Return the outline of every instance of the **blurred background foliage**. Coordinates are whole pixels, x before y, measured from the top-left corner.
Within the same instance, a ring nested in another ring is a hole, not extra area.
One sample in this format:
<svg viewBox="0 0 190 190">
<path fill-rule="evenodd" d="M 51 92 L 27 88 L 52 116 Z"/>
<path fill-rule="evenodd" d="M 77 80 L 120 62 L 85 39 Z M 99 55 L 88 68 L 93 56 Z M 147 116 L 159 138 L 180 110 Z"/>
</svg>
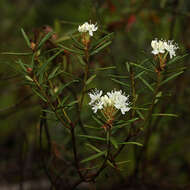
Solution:
<svg viewBox="0 0 190 190">
<path fill-rule="evenodd" d="M 24 28 L 28 35 L 33 39 L 33 31 L 47 25 L 51 27 L 56 33 L 59 39 L 66 40 L 67 35 L 73 31 L 77 31 L 78 25 L 87 21 L 97 22 L 102 31 L 114 32 L 113 44 L 106 51 L 107 58 L 104 53 L 98 55 L 93 61 L 92 67 L 116 65 L 116 74 L 118 72 L 125 76 L 125 61 L 131 61 L 137 63 L 150 56 L 151 49 L 150 44 L 151 40 L 155 38 L 172 39 L 176 41 L 180 47 L 178 54 L 188 53 L 190 48 L 190 1 L 188 0 L 117 0 L 49 0 L 0 0 L 1 27 L 0 34 L 0 52 L 20 52 L 27 51 L 27 47 L 19 29 Z M 18 56 L 14 56 L 0 55 L 0 85 L 1 89 L 0 98 L 0 114 L 1 126 L 0 139 L 1 147 L 0 170 L 0 183 L 15 183 L 19 184 L 22 180 L 44 179 L 44 174 L 40 166 L 38 154 L 38 141 L 40 109 L 39 104 L 38 97 L 33 97 L 29 88 L 24 85 L 22 79 L 13 66 Z M 182 61 L 187 68 L 184 74 L 171 83 L 166 95 L 165 104 L 159 106 L 164 110 L 168 110 L 172 113 L 178 114 L 179 118 L 156 120 L 154 121 L 158 127 L 152 137 L 150 145 L 150 158 L 149 177 L 153 188 L 155 184 L 162 189 L 190 189 L 190 154 L 189 150 L 190 142 L 189 136 L 190 132 L 189 126 L 190 120 L 189 114 L 190 104 L 190 89 L 189 56 Z M 119 86 L 109 79 L 109 72 L 100 72 L 97 79 L 98 87 L 104 90 L 109 90 Z M 69 140 L 60 133 L 60 129 L 56 129 L 52 134 L 54 135 L 53 139 L 60 143 L 64 143 Z M 108 171 L 102 180 L 107 179 L 115 187 L 117 181 L 116 176 L 112 176 L 112 173 Z M 133 163 L 129 164 L 122 170 L 125 182 L 125 176 L 130 174 Z M 129 161 L 133 159 L 132 155 L 132 150 L 129 146 L 128 150 L 128 154 Z M 107 188 L 108 184 L 102 184 L 102 187 Z M 89 113 L 84 113 L 84 117 L 88 117 Z M 126 87 L 125 91 L 130 92 Z M 125 157 L 125 151 L 122 155 Z M 174 95 L 169 96 L 170 93 Z"/>
</svg>

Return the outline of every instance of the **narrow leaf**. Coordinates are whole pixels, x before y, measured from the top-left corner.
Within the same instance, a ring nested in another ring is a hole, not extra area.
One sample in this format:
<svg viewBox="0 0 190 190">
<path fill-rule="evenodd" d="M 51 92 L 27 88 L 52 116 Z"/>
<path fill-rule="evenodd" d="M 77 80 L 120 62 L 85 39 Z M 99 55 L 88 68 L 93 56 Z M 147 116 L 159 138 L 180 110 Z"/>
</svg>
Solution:
<svg viewBox="0 0 190 190">
<path fill-rule="evenodd" d="M 155 113 L 157 114 L 152 114 L 152 116 L 164 116 L 173 117 L 177 117 L 179 116 L 175 114 L 163 113 Z"/>
<path fill-rule="evenodd" d="M 140 111 L 141 110 L 136 110 L 137 113 L 142 120 L 144 120 L 145 119 L 143 115 Z"/>
<path fill-rule="evenodd" d="M 98 47 L 100 43 L 101 45 L 101 43 L 109 40 L 109 42 L 112 38 L 114 33 L 113 32 L 109 34 L 108 34 L 102 38 L 96 41 L 95 44 L 94 43 L 92 48 L 96 48 L 97 45 Z"/>
<path fill-rule="evenodd" d="M 47 40 L 52 36 L 53 32 L 50 32 L 48 33 L 43 37 L 38 46 L 38 49 L 40 49 Z"/>
<path fill-rule="evenodd" d="M 129 87 L 129 85 L 116 79 L 112 78 L 111 79 L 111 80 L 119 84 L 124 86 Z"/>
<path fill-rule="evenodd" d="M 75 53 L 80 55 L 84 55 L 85 54 L 81 51 L 72 49 L 65 46 L 61 44 L 58 45 L 65 50 L 69 51 L 71 53 Z"/>
<path fill-rule="evenodd" d="M 25 56 L 33 54 L 31 53 L 33 52 L 25 52 L 21 53 L 17 52 L 19 53 L 15 52 L 3 52 L 0 54 L 5 55 L 12 55 Z"/>
<path fill-rule="evenodd" d="M 78 135 L 79 137 L 93 139 L 102 141 L 106 141 L 106 139 L 101 137 L 92 136 L 86 135 Z"/>
<path fill-rule="evenodd" d="M 132 161 L 128 160 L 126 161 L 116 162 L 116 165 L 121 165 Z"/>
<path fill-rule="evenodd" d="M 34 93 L 38 96 L 43 100 L 46 102 L 47 102 L 46 98 L 44 97 L 38 92 L 34 89 L 32 89 Z"/>
<path fill-rule="evenodd" d="M 36 54 L 35 53 L 32 55 L 30 67 L 33 69 L 35 61 L 35 58 Z"/>
<path fill-rule="evenodd" d="M 49 80 L 53 78 L 54 78 L 54 77 L 56 73 L 60 67 L 61 66 L 59 66 L 55 68 L 49 76 L 48 79 Z"/>
<path fill-rule="evenodd" d="M 90 84 L 96 76 L 96 74 L 93 75 L 86 81 L 86 85 Z"/>
<path fill-rule="evenodd" d="M 146 72 L 144 71 L 141 72 L 134 77 L 136 80 L 138 78 Z"/>
<path fill-rule="evenodd" d="M 105 154 L 105 151 L 101 152 L 100 152 L 89 157 L 81 161 L 81 163 L 84 163 L 95 159 Z"/>
<path fill-rule="evenodd" d="M 97 152 L 103 152 L 101 150 L 94 146 L 88 143 L 84 144 L 93 150 Z"/>
<path fill-rule="evenodd" d="M 130 72 L 130 66 L 128 62 L 125 63 L 127 71 Z"/>
<path fill-rule="evenodd" d="M 78 100 L 75 100 L 71 102 L 65 107 L 72 107 L 73 105 L 78 103 Z"/>
<path fill-rule="evenodd" d="M 103 130 L 99 127 L 95 127 L 90 125 L 84 125 L 85 128 L 88 128 L 96 130 Z"/>
<path fill-rule="evenodd" d="M 111 41 L 110 41 L 106 42 L 106 43 L 95 50 L 89 55 L 92 55 L 97 54 L 97 53 L 108 46 L 113 42 Z"/>
<path fill-rule="evenodd" d="M 41 110 L 44 112 L 48 112 L 46 113 L 54 114 L 54 112 L 50 110 L 44 109 Z"/>
<path fill-rule="evenodd" d="M 163 81 L 162 81 L 160 85 L 162 85 L 175 78 L 183 73 L 185 71 L 181 71 L 177 73 L 176 73 L 173 75 L 169 77 Z"/>
<path fill-rule="evenodd" d="M 84 45 L 77 40 L 71 35 L 70 37 L 73 41 L 79 48 L 84 49 L 86 47 Z"/>
<path fill-rule="evenodd" d="M 26 72 L 27 70 L 24 64 L 20 58 L 18 61 L 15 62 L 20 65 L 22 69 Z"/>
<path fill-rule="evenodd" d="M 103 125 L 105 124 L 97 117 L 94 116 L 96 115 L 92 115 L 92 117 L 98 124 L 102 126 Z"/>
<path fill-rule="evenodd" d="M 31 48 L 31 46 L 29 45 L 31 45 L 30 42 L 30 41 L 23 28 L 21 28 L 21 32 L 26 42 L 28 47 Z"/>
<path fill-rule="evenodd" d="M 62 85 L 59 89 L 57 93 L 58 96 L 64 89 L 65 88 L 73 83 L 76 83 L 80 81 L 78 80 L 73 80 L 67 83 Z"/>
<path fill-rule="evenodd" d="M 60 105 L 59 106 L 59 107 L 63 106 L 66 101 L 67 101 L 70 96 L 69 95 L 65 97 L 64 97 Z"/>
<path fill-rule="evenodd" d="M 131 144 L 139 146 L 144 146 L 140 143 L 136 142 L 123 142 L 118 144 L 123 144 L 128 145 L 126 144 Z"/>
<path fill-rule="evenodd" d="M 146 68 L 141 65 L 129 62 L 131 63 L 129 64 L 142 69 L 149 72 L 155 72 L 153 70 Z"/>
<path fill-rule="evenodd" d="M 122 124 L 120 121 L 119 124 L 118 124 L 113 128 L 121 128 L 129 125 L 129 124 L 134 122 L 138 120 L 140 118 L 133 118 L 133 119 L 126 121 L 122 121 Z"/>
<path fill-rule="evenodd" d="M 112 77 L 124 79 L 129 78 L 128 76 L 123 76 L 110 74 L 107 76 Z"/>
<path fill-rule="evenodd" d="M 150 84 L 144 79 L 140 76 L 138 78 L 152 91 L 153 93 L 154 90 Z"/>
<path fill-rule="evenodd" d="M 177 56 L 170 60 L 167 64 L 168 65 L 175 63 L 187 56 L 190 54 L 188 53 L 182 56 Z"/>
<path fill-rule="evenodd" d="M 44 63 L 43 64 L 40 68 L 38 72 L 37 73 L 37 77 L 40 73 L 44 72 L 49 63 L 59 55 L 63 50 L 58 51 L 55 55 L 54 55 L 51 57 Z"/>
<path fill-rule="evenodd" d="M 118 148 L 118 144 L 116 140 L 112 137 L 111 136 L 110 140 L 113 145 L 117 150 Z"/>
<path fill-rule="evenodd" d="M 102 67 L 95 69 L 95 71 L 102 71 L 112 69 L 116 69 L 116 67 L 115 66 L 112 66 L 108 67 L 104 67 L 100 68 Z"/>
<path fill-rule="evenodd" d="M 83 56 L 77 55 L 79 56 L 76 56 L 79 61 L 79 63 L 83 66 L 87 65 L 86 64 L 82 57 Z"/>
</svg>

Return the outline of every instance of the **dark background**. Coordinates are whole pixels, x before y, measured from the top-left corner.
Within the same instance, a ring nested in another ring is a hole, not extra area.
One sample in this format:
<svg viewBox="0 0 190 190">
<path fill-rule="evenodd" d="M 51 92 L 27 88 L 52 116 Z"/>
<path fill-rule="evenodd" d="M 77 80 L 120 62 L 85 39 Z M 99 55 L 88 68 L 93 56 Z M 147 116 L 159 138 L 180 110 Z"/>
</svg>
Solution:
<svg viewBox="0 0 190 190">
<path fill-rule="evenodd" d="M 173 39 L 178 43 L 180 48 L 178 54 L 188 53 L 190 48 L 190 0 L 127 0 L 129 1 L 121 0 L 58 0 L 0 0 L 1 27 L 0 32 L 0 52 L 21 52 L 27 50 L 26 45 L 20 31 L 21 26 L 30 35 L 35 28 L 39 28 L 45 25 L 51 26 L 57 33 L 59 37 L 65 36 L 69 32 L 77 29 L 78 25 L 86 21 L 97 22 L 101 28 L 110 32 L 115 32 L 114 39 L 110 49 L 111 53 L 107 60 L 113 61 L 118 68 L 122 69 L 122 64 L 128 60 L 137 61 L 143 59 L 151 50 L 150 43 L 153 38 Z M 24 189 L 48 189 L 49 184 L 43 171 L 41 168 L 38 153 L 38 131 L 40 108 L 36 97 L 31 97 L 31 92 L 29 88 L 23 85 L 21 77 L 15 69 L 14 62 L 17 56 L 0 55 L 0 62 L 0 149 L 0 188 L 10 189 L 12 187 Z M 188 57 L 182 61 L 187 68 L 184 74 L 170 84 L 170 89 L 173 94 L 172 98 L 168 100 L 168 105 L 173 112 L 179 115 L 179 117 L 162 122 L 160 127 L 154 135 L 151 146 L 154 157 L 150 169 L 150 173 L 152 184 L 160 184 L 162 188 L 169 189 L 190 189 L 190 139 L 189 118 L 190 100 L 189 98 L 190 92 L 189 58 Z M 127 174 L 130 170 L 130 166 L 123 172 Z M 101 180 L 102 186 L 108 187 Z M 56 139 L 62 138 L 58 133 Z M 22 181 L 29 184 L 22 185 Z"/>
</svg>

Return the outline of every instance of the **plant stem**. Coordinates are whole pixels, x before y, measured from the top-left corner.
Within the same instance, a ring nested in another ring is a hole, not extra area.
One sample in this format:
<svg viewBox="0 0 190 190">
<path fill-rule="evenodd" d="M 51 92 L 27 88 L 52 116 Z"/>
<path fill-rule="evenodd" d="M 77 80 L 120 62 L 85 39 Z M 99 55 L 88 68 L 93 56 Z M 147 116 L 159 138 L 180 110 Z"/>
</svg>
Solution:
<svg viewBox="0 0 190 190">
<path fill-rule="evenodd" d="M 88 77 L 88 73 L 89 61 L 89 56 L 88 49 L 86 46 L 85 55 L 85 62 L 86 62 L 84 74 L 84 82 L 83 80 L 84 86 L 83 87 L 81 99 L 80 104 L 79 106 L 80 110 L 81 111 L 84 98 L 84 97 L 86 90 L 86 82 Z"/>
<path fill-rule="evenodd" d="M 71 123 L 71 128 L 70 128 L 72 139 L 73 155 L 74 153 L 75 166 L 79 175 L 81 180 L 85 181 L 85 179 L 80 170 L 79 163 L 79 161 L 77 153 L 76 141 L 75 134 L 75 128 Z"/>
<path fill-rule="evenodd" d="M 90 181 L 94 181 L 96 179 L 106 166 L 106 164 L 109 158 L 110 154 L 111 147 L 110 138 L 111 134 L 111 130 L 110 125 L 107 130 L 107 153 L 105 158 L 104 161 L 99 169 L 96 173 L 97 174 L 93 175 L 92 179 L 90 179 Z"/>
<path fill-rule="evenodd" d="M 50 97 L 46 94 L 41 86 L 38 82 L 35 76 L 34 75 L 33 81 L 34 81 L 36 85 L 39 89 L 43 95 L 47 100 L 48 104 L 54 112 L 56 115 L 56 116 L 60 121 L 63 125 L 64 127 L 69 128 L 63 119 L 57 112 L 54 106 L 51 102 Z"/>
</svg>

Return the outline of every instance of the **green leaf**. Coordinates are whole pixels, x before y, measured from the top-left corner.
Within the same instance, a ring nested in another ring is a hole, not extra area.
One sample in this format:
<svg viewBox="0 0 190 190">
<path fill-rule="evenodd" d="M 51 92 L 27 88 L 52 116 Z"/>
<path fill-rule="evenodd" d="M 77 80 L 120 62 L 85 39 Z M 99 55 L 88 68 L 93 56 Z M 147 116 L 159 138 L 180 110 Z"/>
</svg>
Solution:
<svg viewBox="0 0 190 190">
<path fill-rule="evenodd" d="M 84 144 L 93 150 L 97 152 L 103 152 L 101 150 L 94 146 L 88 143 Z"/>
<path fill-rule="evenodd" d="M 116 162 L 116 165 L 121 165 L 132 161 L 128 160 L 126 161 Z"/>
<path fill-rule="evenodd" d="M 86 64 L 82 57 L 83 56 L 78 55 L 76 56 L 79 61 L 79 63 L 83 66 L 87 65 Z"/>
<path fill-rule="evenodd" d="M 140 64 L 142 65 L 151 60 L 150 58 L 147 58 L 143 60 Z"/>
<path fill-rule="evenodd" d="M 77 78 L 75 76 L 70 73 L 67 72 L 63 70 L 62 70 L 56 74 L 56 76 L 60 74 L 62 74 L 68 76 L 72 78 Z"/>
<path fill-rule="evenodd" d="M 39 76 L 39 84 L 42 84 L 43 83 L 44 73 L 41 73 Z"/>
<path fill-rule="evenodd" d="M 113 42 L 111 41 L 109 41 L 107 42 L 98 48 L 96 49 L 92 52 L 91 51 L 90 55 L 98 54 L 97 53 L 108 46 Z"/>
<path fill-rule="evenodd" d="M 137 79 L 138 78 L 145 73 L 147 72 L 143 71 L 141 72 L 134 77 L 134 79 Z"/>
<path fill-rule="evenodd" d="M 141 110 L 136 110 L 137 113 L 142 120 L 144 120 L 145 119 L 143 115 L 140 111 Z"/>
<path fill-rule="evenodd" d="M 53 32 L 50 32 L 46 34 L 39 43 L 38 48 L 39 50 L 43 45 L 53 34 Z"/>
<path fill-rule="evenodd" d="M 35 52 L 32 56 L 31 63 L 30 65 L 32 69 L 33 69 L 35 61 L 35 54 L 36 56 Z"/>
<path fill-rule="evenodd" d="M 38 96 L 43 100 L 46 102 L 47 102 L 46 98 L 44 97 L 38 92 L 34 89 L 32 89 L 34 93 Z"/>
<path fill-rule="evenodd" d="M 140 76 L 138 78 L 152 91 L 153 93 L 154 90 L 150 84 L 144 79 Z"/>
<path fill-rule="evenodd" d="M 168 65 L 175 63 L 187 56 L 190 54 L 188 53 L 182 56 L 177 56 L 170 60 L 167 64 Z"/>
<path fill-rule="evenodd" d="M 153 70 L 146 68 L 141 65 L 133 63 L 130 62 L 130 65 L 137 67 L 149 72 L 155 72 Z"/>
<path fill-rule="evenodd" d="M 145 108 L 135 107 L 131 107 L 132 109 L 137 110 L 142 110 L 147 111 L 148 109 L 149 108 Z"/>
<path fill-rule="evenodd" d="M 93 129 L 96 130 L 103 130 L 99 127 L 95 127 L 90 125 L 86 125 L 85 123 L 84 127 L 87 128 Z"/>
<path fill-rule="evenodd" d="M 79 137 L 93 139 L 102 141 L 106 141 L 106 139 L 101 137 L 92 136 L 86 135 L 78 135 Z"/>
<path fill-rule="evenodd" d="M 179 116 L 175 114 L 165 113 L 155 113 L 157 114 L 152 114 L 152 116 L 162 116 L 173 117 L 177 117 Z"/>
<path fill-rule="evenodd" d="M 159 100 L 159 98 L 160 100 L 162 96 L 162 92 L 160 91 L 159 91 L 156 96 L 156 98 L 154 102 L 155 105 Z"/>
<path fill-rule="evenodd" d="M 86 47 L 84 45 L 77 40 L 71 35 L 70 36 L 70 37 L 73 41 L 79 48 L 84 49 Z"/>
<path fill-rule="evenodd" d="M 72 49 L 65 46 L 61 44 L 58 45 L 65 50 L 69 51 L 71 53 L 75 53 L 80 55 L 84 55 L 84 52 L 77 50 Z"/>
<path fill-rule="evenodd" d="M 55 77 L 56 72 L 57 72 L 60 67 L 61 66 L 57 66 L 52 72 L 49 76 L 48 79 L 49 80 Z"/>
<path fill-rule="evenodd" d="M 118 148 L 118 144 L 116 140 L 112 137 L 111 136 L 110 140 L 113 145 L 117 150 Z"/>
<path fill-rule="evenodd" d="M 20 58 L 17 62 L 16 60 L 17 65 L 18 63 L 22 69 L 26 72 L 27 72 L 27 70 L 24 63 L 23 63 L 21 59 Z"/>
<path fill-rule="evenodd" d="M 162 81 L 160 85 L 162 85 L 175 78 L 183 73 L 185 71 L 181 71 L 179 72 L 174 74 L 169 77 L 163 81 Z"/>
<path fill-rule="evenodd" d="M 32 52 L 25 52 L 21 53 L 17 52 L 19 53 L 15 52 L 3 52 L 0 54 L 5 55 L 14 55 L 18 56 L 16 55 L 21 56 L 25 56 L 32 55 Z"/>
<path fill-rule="evenodd" d="M 73 83 L 78 83 L 80 81 L 78 80 L 73 80 L 69 82 L 65 84 L 64 84 L 60 87 L 59 88 L 58 92 L 55 94 L 59 95 L 63 90 L 65 88 Z"/>
<path fill-rule="evenodd" d="M 123 121 L 123 119 L 120 123 L 119 121 L 118 124 L 113 128 L 121 128 L 127 126 L 131 123 L 135 122 L 136 121 L 140 119 L 138 118 L 135 118 L 131 119 L 127 121 Z"/>
<path fill-rule="evenodd" d="M 111 79 L 111 80 L 119 84 L 124 86 L 129 87 L 129 85 L 116 79 L 112 78 Z"/>
<path fill-rule="evenodd" d="M 131 144 L 139 146 L 143 147 L 141 146 L 144 146 L 140 143 L 136 142 L 123 142 L 121 143 L 117 143 L 119 144 L 123 144 L 128 145 L 126 144 Z"/>
<path fill-rule="evenodd" d="M 23 28 L 21 28 L 21 32 L 26 42 L 28 47 L 31 48 L 31 46 L 30 41 Z"/>
<path fill-rule="evenodd" d="M 81 163 L 84 163 L 95 159 L 99 157 L 100 157 L 106 153 L 106 151 L 101 151 L 103 152 L 100 152 L 89 157 L 81 161 Z"/>
<path fill-rule="evenodd" d="M 107 76 L 112 77 L 124 79 L 129 78 L 128 76 L 123 76 L 110 74 Z"/>
<path fill-rule="evenodd" d="M 30 76 L 26 75 L 25 77 L 28 81 L 33 82 L 33 80 Z"/>
<path fill-rule="evenodd" d="M 130 72 L 130 66 L 128 62 L 125 63 L 127 71 Z"/>
<path fill-rule="evenodd" d="M 78 100 L 75 100 L 71 102 L 65 107 L 72 107 L 73 105 L 78 103 Z"/>
<path fill-rule="evenodd" d="M 44 72 L 49 63 L 54 59 L 62 52 L 64 51 L 62 50 L 59 51 L 51 57 L 40 67 L 38 73 L 37 71 L 37 76 L 43 72 Z"/>
<path fill-rule="evenodd" d="M 94 45 L 93 43 L 93 47 L 91 49 L 95 48 L 100 45 L 101 45 L 101 43 L 108 41 L 110 41 L 112 38 L 114 33 L 113 32 L 109 34 L 108 34 L 102 38 L 96 41 Z"/>
<path fill-rule="evenodd" d="M 53 111 L 45 109 L 42 109 L 42 111 L 47 113 L 54 114 L 55 114 Z"/>
<path fill-rule="evenodd" d="M 102 71 L 112 69 L 116 69 L 116 66 L 111 66 L 109 67 L 104 67 L 100 68 L 102 67 L 95 69 L 95 71 Z"/>
<path fill-rule="evenodd" d="M 105 124 L 97 117 L 94 116 L 96 115 L 92 115 L 92 117 L 98 124 L 102 126 L 103 125 Z"/>
<path fill-rule="evenodd" d="M 93 75 L 86 81 L 86 85 L 90 84 L 96 76 L 96 74 Z"/>
<path fill-rule="evenodd" d="M 62 107 L 66 101 L 67 101 L 70 96 L 69 95 L 65 97 L 64 97 L 60 105 L 58 106 L 61 107 Z"/>
</svg>

